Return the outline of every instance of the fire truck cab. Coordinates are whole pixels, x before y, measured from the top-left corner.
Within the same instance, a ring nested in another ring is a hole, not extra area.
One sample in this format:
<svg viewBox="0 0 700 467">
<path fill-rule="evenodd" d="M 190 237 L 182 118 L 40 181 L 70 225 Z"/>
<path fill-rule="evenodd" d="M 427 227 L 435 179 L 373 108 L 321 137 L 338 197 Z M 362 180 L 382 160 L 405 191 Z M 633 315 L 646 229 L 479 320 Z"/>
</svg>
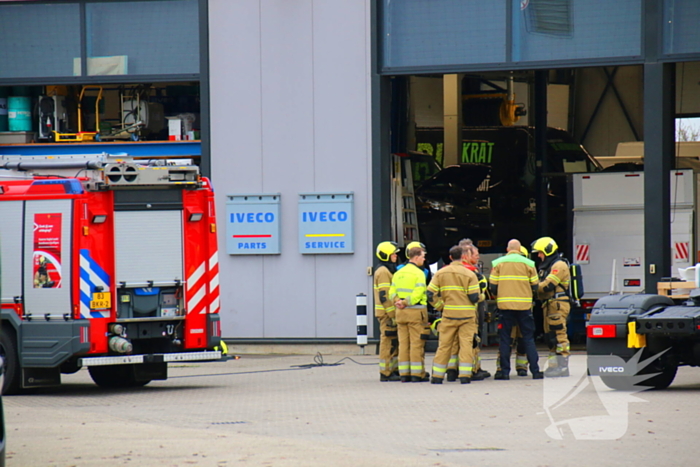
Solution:
<svg viewBox="0 0 700 467">
<path fill-rule="evenodd" d="M 95 156 L 0 156 L 0 237 L 2 269 L 2 295 L 0 349 L 5 360 L 4 394 L 19 393 L 22 389 L 60 384 L 62 373 L 73 373 L 86 366 L 95 383 L 104 387 L 132 387 L 167 378 L 167 362 L 217 361 L 225 357 L 215 348 L 220 342 L 218 265 L 214 195 L 209 180 L 200 176 L 198 166 L 161 160 L 144 162 L 103 153 Z"/>
</svg>

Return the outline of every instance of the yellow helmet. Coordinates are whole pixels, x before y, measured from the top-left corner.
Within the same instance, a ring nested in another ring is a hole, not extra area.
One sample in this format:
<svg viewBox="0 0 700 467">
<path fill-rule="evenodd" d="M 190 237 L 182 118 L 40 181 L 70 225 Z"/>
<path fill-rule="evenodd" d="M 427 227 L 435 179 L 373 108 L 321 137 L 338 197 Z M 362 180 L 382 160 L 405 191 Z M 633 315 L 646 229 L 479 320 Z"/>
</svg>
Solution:
<svg viewBox="0 0 700 467">
<path fill-rule="evenodd" d="M 399 250 L 397 243 L 389 241 L 385 241 L 378 244 L 376 251 L 376 255 L 380 261 L 386 262 L 390 260 L 391 255 L 397 253 Z"/>
<path fill-rule="evenodd" d="M 433 322 L 430 327 L 431 331 L 431 332 L 434 336 L 438 336 L 439 335 L 439 331 L 438 327 L 440 323 L 442 318 L 439 318 L 434 321 Z"/>
<path fill-rule="evenodd" d="M 212 349 L 216 351 L 220 350 L 222 355 L 227 355 L 228 353 L 228 347 L 226 343 L 225 343 L 223 339 L 220 340 L 220 345 L 215 346 L 215 347 Z"/>
<path fill-rule="evenodd" d="M 542 237 L 532 243 L 531 247 L 533 252 L 541 252 L 547 257 L 551 255 L 558 251 L 558 246 L 556 242 L 550 237 Z"/>
<path fill-rule="evenodd" d="M 408 244 L 405 249 L 405 253 L 407 258 L 408 258 L 408 252 L 413 248 L 421 248 L 425 251 L 428 251 L 423 243 L 417 241 L 413 241 Z"/>
<path fill-rule="evenodd" d="M 529 257 L 529 253 L 526 247 L 522 246 L 520 248 L 520 252 L 525 258 Z"/>
</svg>

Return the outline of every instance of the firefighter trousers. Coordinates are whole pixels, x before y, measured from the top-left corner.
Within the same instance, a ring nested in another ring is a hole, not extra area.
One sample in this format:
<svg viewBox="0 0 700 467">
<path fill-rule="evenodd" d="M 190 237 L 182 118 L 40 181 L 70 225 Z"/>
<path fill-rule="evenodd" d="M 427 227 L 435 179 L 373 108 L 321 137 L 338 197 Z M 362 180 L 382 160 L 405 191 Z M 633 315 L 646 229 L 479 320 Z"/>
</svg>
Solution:
<svg viewBox="0 0 700 467">
<path fill-rule="evenodd" d="M 501 321 L 499 328 L 499 353 L 500 367 L 503 374 L 507 375 L 510 371 L 510 356 L 512 345 L 511 334 L 513 326 L 517 325 L 522 333 L 526 353 L 531 372 L 533 375 L 539 372 L 538 356 L 534 340 L 535 326 L 533 315 L 531 310 L 499 310 Z"/>
<path fill-rule="evenodd" d="M 459 340 L 456 335 L 451 345 L 449 358 L 447 366 L 447 370 L 457 370 L 458 366 L 458 358 L 460 347 Z M 442 325 L 446 322 L 446 318 L 441 321 L 441 328 L 440 332 L 442 333 Z"/>
<path fill-rule="evenodd" d="M 477 330 L 469 344 L 473 351 L 473 372 L 475 373 L 481 369 L 480 347 L 480 340 L 478 337 L 478 324 L 476 324 Z M 458 370 L 460 347 L 459 339 L 455 335 L 455 339 L 451 347 L 449 360 L 447 366 L 447 370 Z"/>
<path fill-rule="evenodd" d="M 511 332 L 512 347 L 516 352 L 515 366 L 516 370 L 527 370 L 528 364 L 522 333 L 521 333 L 518 325 L 514 325 Z M 501 371 L 500 362 L 500 348 L 497 354 L 496 366 L 497 371 Z"/>
<path fill-rule="evenodd" d="M 556 356 L 568 357 L 570 354 L 570 345 L 567 332 L 567 320 L 570 310 L 570 304 L 567 300 L 553 299 L 544 302 L 543 306 L 545 339 L 550 350 L 549 359 L 549 367 L 555 367 L 558 365 Z"/>
<path fill-rule="evenodd" d="M 486 312 L 484 304 L 482 303 L 477 305 L 478 309 L 477 313 L 476 330 L 472 341 L 470 345 L 473 349 L 473 374 L 481 370 L 481 359 L 480 355 L 481 345 L 481 340 L 479 336 L 479 329 L 485 321 L 485 316 Z M 458 358 L 460 347 L 459 339 L 455 338 L 454 342 L 452 346 L 447 368 L 449 370 L 457 370 L 459 360 Z"/>
<path fill-rule="evenodd" d="M 424 377 L 426 373 L 424 366 L 425 344 L 428 337 L 425 330 L 429 328 L 427 312 L 427 308 L 406 308 L 396 311 L 396 320 L 398 331 L 399 348 L 398 353 L 398 362 L 399 374 L 402 376 L 409 376 Z"/>
<path fill-rule="evenodd" d="M 392 323 L 392 319 L 385 315 L 384 317 L 378 319 L 380 331 L 379 356 L 379 370 L 381 375 L 389 376 L 398 370 L 398 334 L 396 324 Z"/>
<path fill-rule="evenodd" d="M 470 317 L 458 319 L 448 318 L 443 317 L 440 326 L 440 332 L 438 349 L 433 361 L 433 372 L 432 377 L 442 379 L 446 373 L 454 344 L 456 340 L 459 346 L 458 361 L 458 377 L 472 377 L 474 353 L 472 344 L 477 327 L 476 322 L 476 315 Z"/>
</svg>

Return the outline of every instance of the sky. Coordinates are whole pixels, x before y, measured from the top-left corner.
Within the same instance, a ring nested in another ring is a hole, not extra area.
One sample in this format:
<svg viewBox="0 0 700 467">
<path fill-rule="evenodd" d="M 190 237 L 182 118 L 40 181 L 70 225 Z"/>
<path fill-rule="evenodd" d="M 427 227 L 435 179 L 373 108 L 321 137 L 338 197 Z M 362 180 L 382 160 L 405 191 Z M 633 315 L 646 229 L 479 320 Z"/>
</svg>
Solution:
<svg viewBox="0 0 700 467">
<path fill-rule="evenodd" d="M 690 133 L 697 134 L 696 140 L 700 140 L 700 118 L 680 118 L 676 120 L 676 131 L 678 131 L 679 125 L 682 125 L 683 127 L 688 129 Z"/>
</svg>

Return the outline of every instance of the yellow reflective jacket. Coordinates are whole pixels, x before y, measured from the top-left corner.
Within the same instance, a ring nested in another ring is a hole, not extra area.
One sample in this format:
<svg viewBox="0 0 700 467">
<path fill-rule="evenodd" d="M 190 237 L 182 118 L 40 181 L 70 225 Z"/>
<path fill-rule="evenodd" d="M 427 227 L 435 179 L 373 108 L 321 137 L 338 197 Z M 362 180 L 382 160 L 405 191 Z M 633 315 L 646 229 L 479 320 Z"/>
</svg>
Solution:
<svg viewBox="0 0 700 467">
<path fill-rule="evenodd" d="M 391 300 L 389 291 L 393 275 L 386 266 L 381 266 L 375 270 L 374 277 L 374 302 L 375 318 L 380 319 L 388 315 L 390 319 L 395 317 L 395 309 L 394 302 Z"/>
<path fill-rule="evenodd" d="M 563 301 L 569 301 L 567 293 L 570 281 L 570 273 L 568 264 L 562 260 L 556 260 L 548 270 L 541 270 L 540 274 L 542 278 L 538 286 L 538 297 L 543 300 L 557 299 Z"/>
<path fill-rule="evenodd" d="M 390 299 L 395 302 L 397 297 L 406 301 L 407 308 L 425 308 L 427 303 L 426 292 L 426 279 L 425 272 L 414 264 L 409 262 L 407 265 L 400 269 L 394 274 L 390 288 Z"/>
<path fill-rule="evenodd" d="M 474 316 L 476 311 L 476 304 L 484 297 L 480 293 L 479 281 L 475 273 L 468 269 L 459 261 L 453 261 L 450 265 L 443 267 L 433 277 L 428 287 L 428 295 L 430 302 L 434 307 L 442 312 L 442 316 L 446 318 L 466 318 Z"/>
<path fill-rule="evenodd" d="M 492 293 L 496 296 L 497 309 L 505 310 L 528 310 L 532 307 L 533 293 L 538 283 L 538 277 L 533 261 L 524 257 L 518 252 L 511 251 L 506 255 L 493 261 L 491 274 L 489 278 Z"/>
</svg>

